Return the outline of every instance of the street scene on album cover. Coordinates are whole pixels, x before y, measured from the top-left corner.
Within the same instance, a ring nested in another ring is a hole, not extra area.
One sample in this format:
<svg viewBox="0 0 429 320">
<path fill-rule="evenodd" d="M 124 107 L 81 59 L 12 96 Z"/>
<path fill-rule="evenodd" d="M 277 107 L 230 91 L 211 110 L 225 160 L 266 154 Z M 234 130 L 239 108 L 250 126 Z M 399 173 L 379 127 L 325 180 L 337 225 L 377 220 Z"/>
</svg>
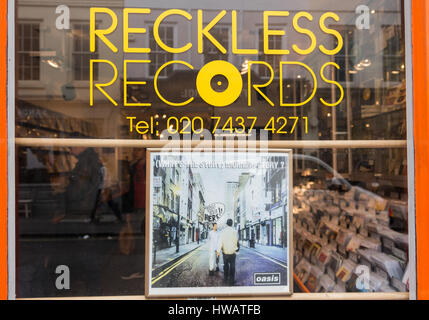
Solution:
<svg viewBox="0 0 429 320">
<path fill-rule="evenodd" d="M 219 159 L 210 154 L 193 159 L 189 153 L 171 154 L 156 153 L 151 158 L 151 198 L 152 222 L 151 265 L 152 271 L 151 284 L 153 288 L 256 286 L 288 286 L 288 237 L 287 233 L 288 209 L 288 154 L 252 154 L 247 160 Z"/>
</svg>

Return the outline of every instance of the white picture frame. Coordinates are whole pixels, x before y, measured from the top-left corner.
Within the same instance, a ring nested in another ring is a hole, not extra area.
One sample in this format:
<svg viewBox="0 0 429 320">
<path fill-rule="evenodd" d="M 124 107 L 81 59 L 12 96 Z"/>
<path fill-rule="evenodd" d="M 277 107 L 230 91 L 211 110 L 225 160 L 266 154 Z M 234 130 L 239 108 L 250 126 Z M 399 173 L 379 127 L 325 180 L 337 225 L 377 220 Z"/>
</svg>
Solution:
<svg viewBox="0 0 429 320">
<path fill-rule="evenodd" d="M 288 149 L 256 150 L 240 149 L 217 151 L 205 151 L 189 149 L 164 149 L 147 149 L 147 158 L 146 249 L 146 296 L 150 298 L 155 297 L 207 297 L 230 296 L 290 296 L 293 291 L 292 250 L 292 224 L 293 190 L 292 151 Z M 227 229 L 226 222 L 231 219 L 239 238 L 240 248 L 235 258 L 235 281 L 233 285 L 224 281 L 224 271 L 222 265 L 224 255 L 220 253 L 219 270 L 213 274 L 209 271 L 210 244 L 207 240 L 211 219 L 209 211 L 214 209 L 221 212 L 221 216 L 215 215 L 220 229 Z M 242 213 L 237 207 L 238 202 L 249 201 L 249 193 L 253 190 L 251 212 Z M 164 189 L 159 188 L 159 180 L 154 186 L 154 177 L 164 176 Z M 228 195 L 227 183 L 235 184 L 234 195 Z M 255 192 L 261 187 L 265 189 L 273 187 L 274 179 L 277 185 L 269 192 Z M 195 218 L 195 210 L 188 205 L 193 202 L 198 208 L 198 214 Z M 226 202 L 223 214 L 219 203 Z M 267 204 L 265 194 L 269 195 L 271 202 Z M 233 200 L 234 211 L 231 213 L 231 196 Z M 243 224 L 243 217 L 252 218 Z M 263 237 L 262 226 L 267 230 Z M 252 187 L 248 182 L 252 178 Z"/>
</svg>

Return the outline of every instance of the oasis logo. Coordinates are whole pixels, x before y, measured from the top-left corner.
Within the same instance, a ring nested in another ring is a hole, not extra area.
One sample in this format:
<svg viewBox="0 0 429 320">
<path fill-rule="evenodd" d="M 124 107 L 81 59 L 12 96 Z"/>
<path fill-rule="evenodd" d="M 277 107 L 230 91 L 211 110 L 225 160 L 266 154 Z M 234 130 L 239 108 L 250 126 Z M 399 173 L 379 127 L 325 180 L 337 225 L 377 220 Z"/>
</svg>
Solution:
<svg viewBox="0 0 429 320">
<path fill-rule="evenodd" d="M 254 285 L 280 285 L 281 283 L 281 274 L 279 273 L 254 273 Z"/>
</svg>

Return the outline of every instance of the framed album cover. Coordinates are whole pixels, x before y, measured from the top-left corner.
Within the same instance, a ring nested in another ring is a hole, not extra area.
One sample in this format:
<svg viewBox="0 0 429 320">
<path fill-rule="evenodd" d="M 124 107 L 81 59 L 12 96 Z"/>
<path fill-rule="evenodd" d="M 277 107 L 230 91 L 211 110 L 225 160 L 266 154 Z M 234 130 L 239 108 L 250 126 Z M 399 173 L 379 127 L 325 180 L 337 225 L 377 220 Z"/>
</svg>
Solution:
<svg viewBox="0 0 429 320">
<path fill-rule="evenodd" d="M 238 150 L 208 151 L 165 149 L 148 149 L 147 162 L 146 255 L 146 296 L 151 297 L 197 297 L 271 295 L 290 295 L 293 290 L 291 249 L 292 239 L 292 150 L 281 149 L 268 151 Z"/>
</svg>

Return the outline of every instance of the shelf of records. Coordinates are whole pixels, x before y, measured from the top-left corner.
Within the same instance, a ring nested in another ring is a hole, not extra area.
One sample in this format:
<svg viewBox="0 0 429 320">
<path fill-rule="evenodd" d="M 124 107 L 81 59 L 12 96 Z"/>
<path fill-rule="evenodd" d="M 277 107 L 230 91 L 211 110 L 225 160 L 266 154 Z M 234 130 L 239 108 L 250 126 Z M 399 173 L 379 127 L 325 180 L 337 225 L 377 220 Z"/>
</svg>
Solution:
<svg viewBox="0 0 429 320">
<path fill-rule="evenodd" d="M 334 191 L 316 190 L 303 186 L 295 187 L 294 206 L 294 227 L 293 231 L 294 247 L 294 272 L 304 285 L 311 292 L 408 292 L 408 235 L 392 230 L 389 226 L 389 213 L 387 209 L 388 201 L 380 203 L 365 194 L 358 194 L 354 189 L 342 195 Z"/>
<path fill-rule="evenodd" d="M 26 101 L 19 100 L 16 115 L 17 124 L 16 129 L 16 137 L 25 137 L 36 138 L 40 137 L 51 138 L 59 138 L 82 137 L 90 138 L 98 136 L 97 128 L 95 124 L 83 119 L 68 116 L 33 104 Z"/>
</svg>

